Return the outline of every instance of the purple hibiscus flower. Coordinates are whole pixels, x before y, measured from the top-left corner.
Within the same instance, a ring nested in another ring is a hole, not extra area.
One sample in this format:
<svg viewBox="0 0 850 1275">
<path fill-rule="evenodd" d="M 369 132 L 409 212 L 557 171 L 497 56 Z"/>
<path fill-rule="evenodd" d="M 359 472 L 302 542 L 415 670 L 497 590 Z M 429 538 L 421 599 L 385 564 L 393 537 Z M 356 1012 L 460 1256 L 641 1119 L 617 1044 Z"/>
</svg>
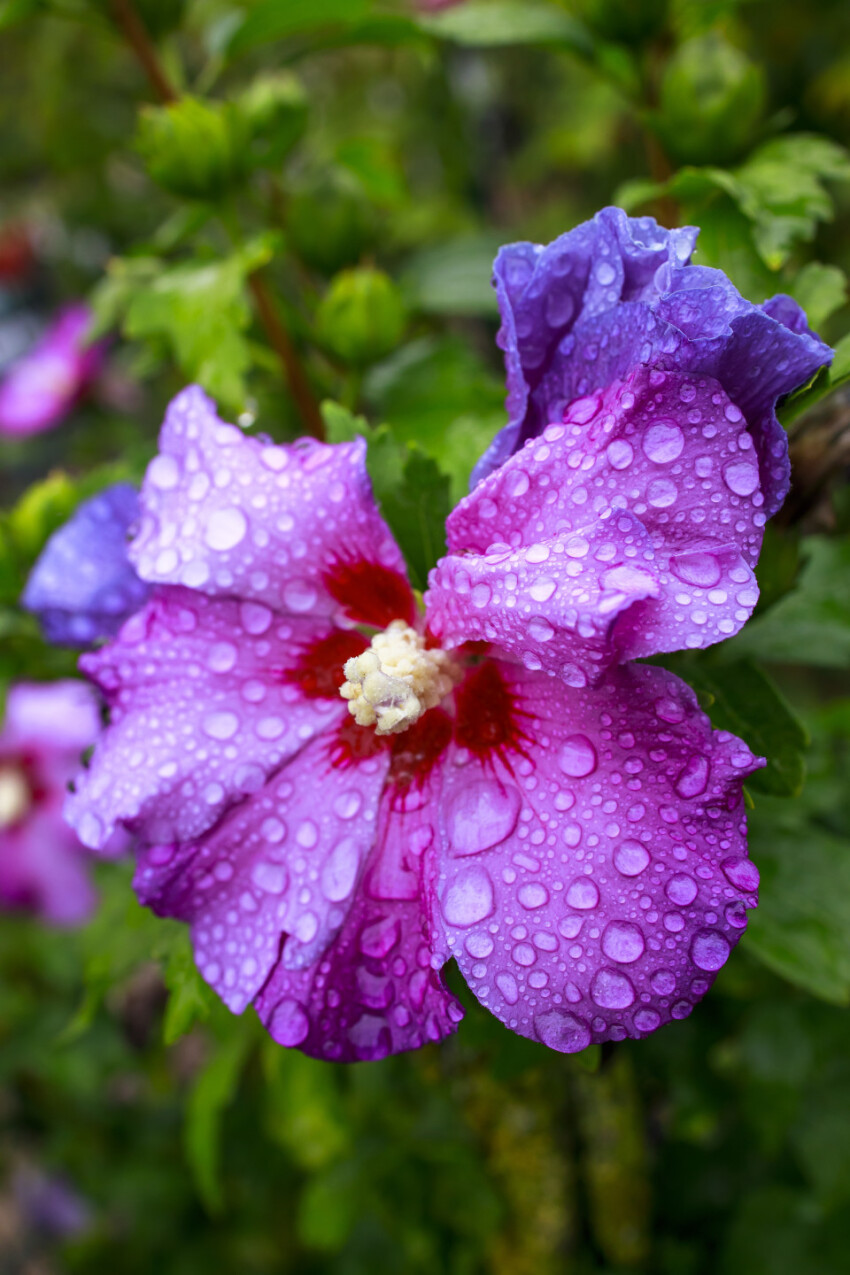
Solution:
<svg viewBox="0 0 850 1275">
<path fill-rule="evenodd" d="M 89 685 L 72 679 L 48 684 L 16 683 L 8 692 L 5 722 L 0 733 L 0 907 L 30 910 L 57 925 L 84 921 L 94 905 L 94 895 L 87 873 L 87 852 L 62 817 L 68 783 L 78 769 L 81 752 L 93 743 L 101 727 L 97 696 Z"/>
<path fill-rule="evenodd" d="M 80 505 L 70 519 L 51 536 L 31 572 L 21 600 L 23 606 L 37 615 L 48 640 L 57 645 L 83 646 L 116 633 L 123 622 L 145 602 L 151 590 L 138 576 L 127 558 L 128 532 L 139 516 L 138 491 L 130 483 L 118 483 L 102 491 Z"/>
<path fill-rule="evenodd" d="M 62 310 L 38 342 L 8 369 L 0 385 L 0 435 L 25 436 L 49 429 L 60 423 L 78 400 L 101 366 L 103 351 L 102 345 L 85 345 L 85 338 L 91 323 L 91 313 L 87 306 L 78 303 Z"/>
<path fill-rule="evenodd" d="M 444 651 L 427 636 L 446 619 L 441 589 L 426 598 L 426 617 L 418 618 L 401 556 L 372 500 L 361 444 L 272 446 L 219 421 L 201 391 L 190 388 L 173 402 L 142 491 L 142 525 L 130 551 L 141 576 L 159 587 L 113 643 L 81 660 L 110 703 L 112 721 L 67 810 L 83 841 L 96 848 L 122 823 L 144 841 L 136 879 L 140 898 L 160 912 L 190 921 L 199 970 L 235 1012 L 252 1002 L 275 1039 L 330 1059 L 370 1058 L 435 1040 L 453 1030 L 462 1013 L 438 971 L 454 955 L 477 996 L 512 1028 L 564 1051 L 645 1032 L 688 1012 L 724 961 L 755 899 L 756 871 L 747 859 L 741 781 L 759 763 L 738 739 L 712 729 L 688 687 L 663 669 L 611 663 L 594 688 L 578 687 L 512 660 L 508 649 L 468 642 Z M 611 522 L 612 544 L 630 535 Z M 379 631 L 371 643 L 358 626 Z"/>
</svg>

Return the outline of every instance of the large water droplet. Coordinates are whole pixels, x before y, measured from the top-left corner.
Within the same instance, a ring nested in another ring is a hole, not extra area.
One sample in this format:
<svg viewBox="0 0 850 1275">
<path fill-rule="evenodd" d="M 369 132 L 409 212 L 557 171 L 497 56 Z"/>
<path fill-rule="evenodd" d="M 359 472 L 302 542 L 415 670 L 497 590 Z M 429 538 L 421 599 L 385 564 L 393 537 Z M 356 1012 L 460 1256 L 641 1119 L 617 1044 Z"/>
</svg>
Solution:
<svg viewBox="0 0 850 1275">
<path fill-rule="evenodd" d="M 671 463 L 681 455 L 684 447 L 684 436 L 680 426 L 673 421 L 657 421 L 644 432 L 642 439 L 642 445 L 645 455 L 652 461 L 656 463 Z"/>
<path fill-rule="evenodd" d="M 621 874 L 627 877 L 633 877 L 637 876 L 646 869 L 650 862 L 650 855 L 644 846 L 635 840 L 625 840 L 615 848 L 613 859 L 614 865 Z"/>
<path fill-rule="evenodd" d="M 607 458 L 612 467 L 617 470 L 623 470 L 629 467 L 633 459 L 634 451 L 630 443 L 623 439 L 615 439 L 609 445 L 606 451 Z"/>
<path fill-rule="evenodd" d="M 579 877 L 572 882 L 567 891 L 566 900 L 569 906 L 581 910 L 587 910 L 596 907 L 599 901 L 599 890 L 595 883 L 587 877 Z"/>
<path fill-rule="evenodd" d="M 320 883 L 322 891 L 326 899 L 331 902 L 340 902 L 350 895 L 356 879 L 359 863 L 357 846 L 353 839 L 345 838 L 336 845 L 323 866 Z"/>
<path fill-rule="evenodd" d="M 489 875 L 485 869 L 476 865 L 464 869 L 449 883 L 442 900 L 442 911 L 448 924 L 464 928 L 471 926 L 483 920 L 492 913 L 494 906 L 494 892 L 492 882 Z"/>
<path fill-rule="evenodd" d="M 696 897 L 698 890 L 697 883 L 688 875 L 683 873 L 674 875 L 668 880 L 665 890 L 668 899 L 677 906 L 689 906 Z"/>
<path fill-rule="evenodd" d="M 639 959 L 645 949 L 645 939 L 639 927 L 631 923 L 617 920 L 607 924 L 602 936 L 602 949 L 606 956 L 620 963 L 631 963 Z"/>
<path fill-rule="evenodd" d="M 206 544 L 215 551 L 224 551 L 234 548 L 244 539 L 247 531 L 247 522 L 243 513 L 238 508 L 224 508 L 213 511 L 208 520 L 205 535 Z"/>
<path fill-rule="evenodd" d="M 702 794 L 706 789 L 710 773 L 710 765 L 708 760 L 703 754 L 694 754 L 689 759 L 677 779 L 675 785 L 675 790 L 680 797 L 687 799 L 692 799 Z"/>
<path fill-rule="evenodd" d="M 750 860 L 744 857 L 729 857 L 721 862 L 721 868 L 730 883 L 738 889 L 748 892 L 754 892 L 759 886 L 759 873 L 755 864 Z"/>
<path fill-rule="evenodd" d="M 596 974 L 591 985 L 591 996 L 596 1004 L 605 1009 L 622 1009 L 627 1008 L 635 1001 L 635 991 L 630 979 L 623 973 L 607 968 L 602 968 Z"/>
<path fill-rule="evenodd" d="M 758 470 L 752 462 L 747 460 L 729 462 L 723 469 L 723 478 L 728 488 L 735 494 L 744 497 L 751 495 L 759 487 L 759 477 Z"/>
<path fill-rule="evenodd" d="M 287 882 L 287 874 L 284 865 L 277 863 L 272 863 L 265 860 L 259 860 L 254 864 L 251 874 L 252 880 L 257 887 L 267 893 L 277 895 L 283 893 Z"/>
<path fill-rule="evenodd" d="M 584 1020 L 568 1011 L 554 1009 L 545 1013 L 539 1014 L 534 1018 L 534 1027 L 540 1041 L 550 1048 L 560 1052 L 573 1053 L 583 1050 L 591 1043 L 591 1031 Z"/>
<path fill-rule="evenodd" d="M 293 1047 L 303 1042 L 309 1032 L 310 1026 L 309 1019 L 302 1005 L 294 999 L 285 999 L 276 1006 L 269 1021 L 268 1030 L 273 1039 L 283 1046 Z"/>
<path fill-rule="evenodd" d="M 696 934 L 691 945 L 691 956 L 695 964 L 701 969 L 713 972 L 718 970 L 725 964 L 730 952 L 730 945 L 723 935 L 718 932 L 710 930 L 703 930 Z"/>
<path fill-rule="evenodd" d="M 520 887 L 517 897 L 522 906 L 528 910 L 534 910 L 543 906 L 549 901 L 549 894 L 547 888 L 539 882 L 529 882 Z"/>
<path fill-rule="evenodd" d="M 454 855 L 461 856 L 479 853 L 498 845 L 512 833 L 516 825 L 521 803 L 520 795 L 514 785 L 505 785 L 496 779 L 482 778 L 456 786 L 445 803 L 446 830 Z"/>
<path fill-rule="evenodd" d="M 202 729 L 209 737 L 218 741 L 225 741 L 233 737 L 238 729 L 239 724 L 238 719 L 234 713 L 227 711 L 216 711 L 208 714 L 203 718 Z"/>
<path fill-rule="evenodd" d="M 710 588 L 717 584 L 721 577 L 721 567 L 715 556 L 709 553 L 694 552 L 677 555 L 671 558 L 670 565 L 672 572 L 682 581 L 696 587 Z"/>
<path fill-rule="evenodd" d="M 561 746 L 558 756 L 558 763 L 563 773 L 574 778 L 583 778 L 593 773 L 597 765 L 597 755 L 594 746 L 588 737 L 582 734 L 576 734 L 567 738 Z"/>
<path fill-rule="evenodd" d="M 516 979 L 511 973 L 504 971 L 497 974 L 495 978 L 495 982 L 504 999 L 508 1004 L 513 1005 L 517 1003 L 519 996 L 519 991 Z"/>
</svg>

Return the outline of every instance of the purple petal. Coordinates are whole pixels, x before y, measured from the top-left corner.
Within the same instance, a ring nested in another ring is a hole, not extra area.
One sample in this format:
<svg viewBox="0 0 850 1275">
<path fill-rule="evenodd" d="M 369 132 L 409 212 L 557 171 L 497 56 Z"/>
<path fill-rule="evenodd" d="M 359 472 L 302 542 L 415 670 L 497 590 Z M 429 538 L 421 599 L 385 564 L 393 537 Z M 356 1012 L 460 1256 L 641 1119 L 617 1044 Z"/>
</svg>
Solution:
<svg viewBox="0 0 850 1275">
<path fill-rule="evenodd" d="M 774 414 L 777 398 L 804 383 L 832 358 L 830 349 L 808 330 L 789 298 L 776 298 L 758 307 L 746 301 L 720 271 L 687 265 L 696 230 L 665 231 L 649 218 L 632 219 L 610 207 L 547 246 L 520 244 L 504 247 L 497 258 L 494 279 L 503 318 L 498 340 L 506 355 L 509 422 L 475 469 L 472 482 L 477 483 L 553 421 L 559 422 L 571 402 L 625 377 L 637 365 L 668 368 L 714 377 L 745 415 L 759 458 L 766 517 L 780 506 L 788 487 L 787 442 Z"/>
<path fill-rule="evenodd" d="M 47 684 L 18 683 L 9 690 L 6 718 L 0 737 L 0 786 L 4 807 L 0 831 L 0 905 L 31 910 L 54 924 L 69 924 L 83 921 L 93 909 L 94 894 L 89 882 L 83 847 L 63 820 L 62 809 L 67 785 L 77 768 L 81 751 L 94 741 L 101 727 L 95 691 L 82 682 L 70 680 Z"/>
<path fill-rule="evenodd" d="M 134 486 L 120 482 L 104 490 L 80 505 L 70 520 L 51 536 L 32 570 L 21 600 L 23 606 L 37 615 L 49 641 L 62 645 L 81 646 L 116 633 L 124 621 L 144 604 L 150 592 L 149 586 L 139 579 L 128 558 L 127 532 L 138 517 L 139 499 Z"/>
<path fill-rule="evenodd" d="M 61 312 L 37 344 L 9 369 L 0 386 L 0 433 L 23 436 L 43 431 L 59 423 L 70 410 L 99 368 L 102 358 L 102 346 L 85 346 L 84 341 L 91 322 L 91 313 L 86 305 L 74 305 Z"/>
<path fill-rule="evenodd" d="M 466 752 L 447 768 L 441 803 L 443 834 L 437 924 L 443 928 L 442 956 L 455 956 L 474 994 L 511 1029 L 568 1053 L 594 1042 L 641 1036 L 672 1019 L 684 1018 L 707 990 L 746 925 L 745 909 L 754 906 L 758 873 L 747 857 L 741 780 L 761 764 L 735 736 L 713 730 L 690 689 L 664 669 L 633 665 L 613 672 L 596 690 L 575 693 L 558 682 L 503 664 L 499 671 L 515 697 L 515 710 L 524 724 L 525 747 L 480 761 Z"/>
<path fill-rule="evenodd" d="M 280 446 L 245 436 L 240 430 L 217 419 L 212 402 L 195 386 L 183 391 L 169 407 L 160 437 L 160 452 L 148 468 L 142 490 L 142 522 L 129 554 L 143 580 L 184 585 L 210 595 L 248 598 L 294 615 L 344 615 L 383 624 L 398 616 L 408 618 L 413 604 L 402 557 L 375 504 L 365 466 L 365 442 L 328 446 L 306 438 L 293 445 Z M 390 590 L 393 614 L 384 619 L 381 600 L 373 596 L 379 583 Z"/>
<path fill-rule="evenodd" d="M 452 511 L 447 525 L 450 554 L 432 571 L 427 601 L 430 628 L 447 645 L 482 639 L 493 642 L 531 669 L 544 668 L 579 686 L 594 680 L 608 663 L 680 649 L 705 647 L 737 632 L 749 616 L 759 596 L 751 566 L 757 561 L 765 522 L 756 456 L 740 411 L 713 380 L 638 369 L 623 383 L 573 403 L 563 424 L 551 425 L 481 484 Z"/>
<path fill-rule="evenodd" d="M 180 846 L 157 846 L 140 859 L 135 883 L 141 901 L 160 914 L 190 921 L 198 969 L 232 1011 L 240 1014 L 262 987 L 279 956 L 284 970 L 298 972 L 318 959 L 341 928 L 361 875 L 361 866 L 375 839 L 378 805 L 390 757 L 386 750 L 338 769 L 333 764 L 333 735 L 316 739 L 196 843 Z"/>
<path fill-rule="evenodd" d="M 281 960 L 256 1002 L 257 1011 L 273 1038 L 283 1045 L 296 1046 L 315 1057 L 336 1061 L 373 1060 L 439 1040 L 454 1032 L 464 1012 L 432 967 L 432 951 L 427 900 L 434 871 L 434 799 L 441 776 L 439 770 L 423 789 L 411 790 L 405 798 L 392 785 L 384 792 L 376 843 L 366 869 L 364 883 L 356 893 L 338 939 L 308 969 L 292 970 Z"/>
<path fill-rule="evenodd" d="M 81 658 L 80 667 L 102 688 L 110 707 L 111 723 L 68 803 L 67 816 L 84 843 L 96 849 L 104 846 L 116 824 L 123 823 L 151 844 L 190 840 L 203 834 L 231 804 L 260 789 L 268 777 L 311 738 L 345 716 L 345 707 L 332 687 L 333 698 L 308 697 L 292 678 L 305 645 L 328 631 L 313 620 L 276 615 L 261 603 L 209 598 L 190 590 L 175 587 L 158 589 L 145 608 L 130 619 L 109 646 Z"/>
</svg>

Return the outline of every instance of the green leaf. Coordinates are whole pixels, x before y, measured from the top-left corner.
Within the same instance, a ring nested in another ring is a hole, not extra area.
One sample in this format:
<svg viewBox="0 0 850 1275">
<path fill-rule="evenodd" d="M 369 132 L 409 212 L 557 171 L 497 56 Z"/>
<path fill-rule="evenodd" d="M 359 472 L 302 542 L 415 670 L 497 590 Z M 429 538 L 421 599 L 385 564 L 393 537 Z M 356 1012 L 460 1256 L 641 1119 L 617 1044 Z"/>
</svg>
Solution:
<svg viewBox="0 0 850 1275">
<path fill-rule="evenodd" d="M 762 796 L 750 818 L 750 854 L 761 872 L 760 905 L 750 918 L 745 941 L 749 950 L 776 972 L 819 997 L 840 1005 L 850 1005 L 850 858 L 845 840 L 805 820 L 797 805 Z"/>
<path fill-rule="evenodd" d="M 375 498 L 404 555 L 412 584 L 419 590 L 426 589 L 428 572 L 445 552 L 445 522 L 451 507 L 450 480 L 433 459 L 416 446 L 399 441 L 388 425 L 371 428 L 363 417 L 355 417 L 340 405 L 329 401 L 322 404 L 322 414 L 330 442 L 341 442 L 362 436 L 367 442 L 367 466 Z"/>
<path fill-rule="evenodd" d="M 216 1005 L 215 994 L 201 977 L 194 962 L 191 941 L 188 928 L 181 927 L 178 935 L 169 934 L 167 940 L 154 948 L 154 954 L 163 958 L 163 978 L 169 993 L 163 1023 L 163 1040 L 166 1046 L 172 1045 L 192 1028 L 196 1022 L 206 1020 Z"/>
<path fill-rule="evenodd" d="M 44 0 L 0 0 L 0 31 L 5 30 L 33 15 L 44 8 Z"/>
<path fill-rule="evenodd" d="M 805 773 L 805 753 L 808 743 L 807 731 L 771 678 L 749 659 L 724 663 L 684 656 L 668 663 L 696 690 L 715 727 L 729 731 L 744 739 L 755 754 L 767 758 L 768 766 L 747 779 L 747 787 L 778 796 L 795 796 L 802 790 Z"/>
<path fill-rule="evenodd" d="M 499 313 L 496 295 L 491 283 L 494 259 L 503 239 L 501 234 L 489 233 L 469 236 L 424 249 L 409 259 L 400 281 L 410 307 L 425 313 L 497 318 Z"/>
<path fill-rule="evenodd" d="M 801 549 L 807 560 L 795 588 L 778 602 L 762 617 L 755 618 L 734 638 L 723 644 L 724 655 L 731 658 L 746 654 L 768 661 L 840 668 L 850 667 L 850 541 L 810 536 L 802 542 Z"/>
<path fill-rule="evenodd" d="M 218 1043 L 210 1060 L 199 1074 L 187 1103 L 184 1136 L 185 1152 L 200 1196 L 207 1210 L 214 1214 L 221 1210 L 223 1203 L 221 1176 L 221 1127 L 225 1110 L 234 1098 L 241 1074 L 256 1038 L 256 1028 L 253 1019 L 229 1019 L 227 1033 Z"/>
<path fill-rule="evenodd" d="M 323 1252 L 334 1252 L 340 1250 L 353 1229 L 361 1209 L 360 1189 L 362 1189 L 356 1163 L 348 1161 L 334 1166 L 308 1179 L 299 1203 L 297 1225 L 299 1237 L 306 1247 Z"/>
<path fill-rule="evenodd" d="M 593 41 L 585 28 L 562 9 L 552 4 L 536 3 L 520 3 L 515 0 L 468 0 L 468 2 L 433 16 L 420 18 L 419 25 L 423 30 L 441 39 L 469 47 L 497 47 L 519 45 L 530 45 L 554 47 L 589 57 L 593 55 Z"/>
<path fill-rule="evenodd" d="M 784 400 L 780 405 L 777 412 L 778 418 L 787 427 L 794 423 L 798 418 L 842 385 L 850 380 L 850 333 L 836 343 L 832 364 L 825 368 L 821 368 L 809 382 Z"/>
<path fill-rule="evenodd" d="M 847 279 L 844 273 L 839 267 L 818 262 L 810 262 L 799 271 L 790 290 L 792 295 L 806 312 L 809 325 L 812 329 L 818 330 L 832 314 L 843 306 L 847 298 Z"/>
<path fill-rule="evenodd" d="M 339 1160 L 349 1148 L 350 1141 L 337 1073 L 321 1062 L 293 1049 L 284 1049 L 267 1037 L 262 1046 L 262 1060 L 266 1083 L 266 1101 L 265 1126 L 271 1137 L 287 1150 L 295 1164 L 313 1172 Z"/>
<path fill-rule="evenodd" d="M 185 377 L 202 385 L 229 410 L 242 410 L 246 399 L 245 376 L 251 364 L 250 347 L 245 334 L 252 317 L 245 289 L 247 276 L 272 257 L 273 239 L 264 235 L 245 245 L 238 253 L 212 262 L 192 262 L 169 267 L 152 259 L 114 259 L 104 283 L 96 289 L 93 300 L 99 331 L 120 321 L 125 336 L 142 341 L 165 340 Z"/>
<path fill-rule="evenodd" d="M 390 422 L 396 438 L 419 445 L 450 478 L 452 499 L 455 504 L 468 490 L 470 470 L 505 421 L 503 379 L 495 377 L 467 342 L 448 337 L 440 339 L 426 338 L 410 343 L 370 371 L 364 383 L 364 394 L 379 418 Z"/>
<path fill-rule="evenodd" d="M 372 9 L 369 0 L 284 0 L 259 0 L 250 10 L 230 39 L 227 51 L 229 56 L 236 57 L 259 45 L 311 32 L 326 26 L 346 26 L 368 17 Z"/>
</svg>

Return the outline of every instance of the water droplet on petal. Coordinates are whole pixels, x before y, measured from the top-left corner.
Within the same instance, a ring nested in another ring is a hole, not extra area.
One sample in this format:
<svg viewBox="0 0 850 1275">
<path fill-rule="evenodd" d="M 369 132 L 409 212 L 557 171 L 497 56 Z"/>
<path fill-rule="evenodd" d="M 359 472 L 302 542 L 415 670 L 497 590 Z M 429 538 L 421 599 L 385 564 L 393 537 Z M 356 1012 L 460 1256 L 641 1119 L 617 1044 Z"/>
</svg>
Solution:
<svg viewBox="0 0 850 1275">
<path fill-rule="evenodd" d="M 449 883 L 442 900 L 442 911 L 448 924 L 464 928 L 471 926 L 483 920 L 492 913 L 494 906 L 494 892 L 492 882 L 488 873 L 483 867 L 472 866 L 463 870 Z"/>
<path fill-rule="evenodd" d="M 729 462 L 723 469 L 723 477 L 727 487 L 735 494 L 745 498 L 756 491 L 759 485 L 759 477 L 758 470 L 754 464 L 747 460 Z"/>
<path fill-rule="evenodd" d="M 336 844 L 323 867 L 320 882 L 322 891 L 326 899 L 331 902 L 339 902 L 349 897 L 354 887 L 359 865 L 357 846 L 353 839 L 346 838 Z"/>
<path fill-rule="evenodd" d="M 269 1034 L 282 1046 L 293 1047 L 303 1042 L 309 1033 L 310 1025 L 308 1017 L 302 1005 L 294 999 L 287 999 L 282 1001 L 275 1007 L 268 1025 Z"/>
<path fill-rule="evenodd" d="M 212 511 L 207 524 L 205 534 L 206 543 L 212 549 L 218 551 L 226 551 L 235 547 L 244 539 L 247 531 L 247 521 L 244 514 L 238 508 L 224 508 Z"/>
<path fill-rule="evenodd" d="M 656 1030 L 660 1024 L 661 1020 L 659 1013 L 653 1009 L 645 1008 L 636 1012 L 634 1016 L 634 1024 L 638 1031 L 649 1032 Z"/>
<path fill-rule="evenodd" d="M 759 886 L 759 873 L 755 864 L 746 857 L 731 857 L 722 861 L 720 866 L 724 874 L 732 885 L 741 890 L 748 892 L 754 892 Z"/>
<path fill-rule="evenodd" d="M 579 877 L 572 882 L 567 891 L 566 900 L 569 906 L 581 910 L 588 910 L 596 907 L 599 901 L 599 890 L 595 883 L 587 877 Z"/>
<path fill-rule="evenodd" d="M 277 895 L 283 893 L 287 882 L 287 874 L 284 865 L 263 860 L 259 860 L 254 864 L 251 874 L 252 880 L 257 887 L 267 893 Z"/>
<path fill-rule="evenodd" d="M 534 910 L 543 906 L 549 901 L 549 893 L 546 887 L 538 882 L 530 882 L 520 887 L 517 897 L 522 906 L 528 910 Z"/>
<path fill-rule="evenodd" d="M 691 799 L 700 795 L 704 792 L 707 786 L 710 773 L 710 765 L 708 760 L 703 754 L 693 754 L 688 761 L 675 782 L 675 790 L 680 797 L 687 799 Z"/>
<path fill-rule="evenodd" d="M 688 906 L 696 897 L 698 890 L 696 882 L 688 874 L 676 874 L 669 879 L 666 885 L 665 892 L 669 900 L 677 906 Z"/>
<path fill-rule="evenodd" d="M 652 989 L 657 995 L 664 996 L 669 996 L 674 992 L 676 985 L 676 980 L 675 976 L 671 970 L 662 968 L 654 972 L 650 980 L 650 985 Z"/>
<path fill-rule="evenodd" d="M 635 840 L 626 840 L 619 844 L 614 851 L 613 859 L 614 865 L 621 874 L 627 877 L 635 877 L 645 870 L 650 862 L 650 855 L 644 846 Z"/>
<path fill-rule="evenodd" d="M 724 936 L 718 932 L 710 930 L 703 930 L 696 934 L 691 945 L 691 956 L 695 964 L 701 969 L 712 972 L 718 970 L 725 964 L 730 952 L 730 945 Z"/>
<path fill-rule="evenodd" d="M 203 718 L 202 729 L 210 738 L 220 741 L 225 741 L 231 738 L 237 732 L 239 724 L 238 719 L 234 713 L 227 711 L 217 711 L 208 714 Z"/>
<path fill-rule="evenodd" d="M 639 927 L 631 923 L 623 921 L 613 921 L 606 926 L 602 936 L 602 949 L 606 956 L 620 963 L 631 963 L 637 960 L 643 953 L 645 949 L 645 940 L 642 932 Z"/>
<path fill-rule="evenodd" d="M 680 554 L 672 557 L 670 561 L 671 570 L 681 581 L 697 587 L 710 588 L 717 584 L 721 577 L 721 568 L 717 559 L 712 554 L 695 552 Z"/>
<path fill-rule="evenodd" d="M 303 581 L 291 580 L 285 584 L 282 593 L 284 605 L 289 610 L 296 613 L 302 613 L 312 610 L 317 600 L 317 594 L 315 588 Z"/>
<path fill-rule="evenodd" d="M 545 1013 L 539 1014 L 534 1018 L 534 1027 L 540 1041 L 550 1048 L 562 1053 L 574 1053 L 585 1049 L 591 1042 L 591 1031 L 584 1020 L 568 1011 L 554 1009 Z"/>
<path fill-rule="evenodd" d="M 459 857 L 474 854 L 490 849 L 505 840 L 514 831 L 521 804 L 520 796 L 514 785 L 505 785 L 495 779 L 483 778 L 455 786 L 444 806 L 447 834 L 454 854 Z"/>
<path fill-rule="evenodd" d="M 615 439 L 609 445 L 606 452 L 607 459 L 613 468 L 617 470 L 623 470 L 629 467 L 633 459 L 634 453 L 633 447 L 624 439 Z"/>
<path fill-rule="evenodd" d="M 684 436 L 682 430 L 673 420 L 668 421 L 659 421 L 650 426 L 643 435 L 642 440 L 643 450 L 648 459 L 656 463 L 671 463 L 681 455 L 684 447 Z"/>
<path fill-rule="evenodd" d="M 602 968 L 595 975 L 591 985 L 591 996 L 595 1003 L 602 1008 L 609 1009 L 622 1009 L 627 1008 L 635 1001 L 635 990 L 629 978 L 623 973 L 607 968 Z"/>
<path fill-rule="evenodd" d="M 517 982 L 514 976 L 508 972 L 504 971 L 497 974 L 495 978 L 495 982 L 504 999 L 508 1004 L 513 1005 L 517 1003 L 519 996 L 519 991 Z"/>
<path fill-rule="evenodd" d="M 574 778 L 583 778 L 593 773 L 597 765 L 597 756 L 595 748 L 589 738 L 582 734 L 576 734 L 567 738 L 561 746 L 558 756 L 558 763 L 563 773 Z"/>
</svg>

